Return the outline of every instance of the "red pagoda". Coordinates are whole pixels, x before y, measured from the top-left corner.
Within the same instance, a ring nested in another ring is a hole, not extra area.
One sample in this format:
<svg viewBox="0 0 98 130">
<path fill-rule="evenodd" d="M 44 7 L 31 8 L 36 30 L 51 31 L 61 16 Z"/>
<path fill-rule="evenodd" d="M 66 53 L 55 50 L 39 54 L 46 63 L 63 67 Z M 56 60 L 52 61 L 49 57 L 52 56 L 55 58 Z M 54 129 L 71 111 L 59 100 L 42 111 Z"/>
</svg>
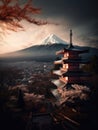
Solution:
<svg viewBox="0 0 98 130">
<path fill-rule="evenodd" d="M 89 61 L 82 59 L 84 58 L 81 58 L 80 54 L 87 53 L 88 53 L 88 50 L 85 50 L 77 46 L 73 46 L 72 39 L 72 30 L 70 30 L 70 45 L 69 43 L 68 47 L 64 48 L 64 49 L 57 52 L 56 51 L 57 56 L 58 54 L 62 54 L 64 56 L 61 58 L 62 59 L 54 62 L 55 65 L 60 64 L 61 64 L 62 67 L 58 70 L 53 70 L 53 74 L 55 74 L 59 76 L 59 79 L 53 80 L 51 81 L 58 87 L 63 87 L 68 85 L 69 84 L 79 84 L 83 83 L 86 78 L 84 77 L 88 77 L 89 74 L 85 72 L 82 71 L 80 66 L 82 65 L 80 64 L 87 64 L 88 62 Z"/>
</svg>

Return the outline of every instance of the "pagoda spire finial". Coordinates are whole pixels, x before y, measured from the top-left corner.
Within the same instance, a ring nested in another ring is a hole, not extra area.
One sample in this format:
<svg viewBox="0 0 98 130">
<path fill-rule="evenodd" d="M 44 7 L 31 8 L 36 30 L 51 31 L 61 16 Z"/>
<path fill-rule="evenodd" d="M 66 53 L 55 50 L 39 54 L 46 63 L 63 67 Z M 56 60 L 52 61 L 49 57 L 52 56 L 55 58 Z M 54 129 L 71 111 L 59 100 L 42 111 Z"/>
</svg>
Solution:
<svg viewBox="0 0 98 130">
<path fill-rule="evenodd" d="M 73 47 L 72 40 L 72 34 L 73 36 L 72 31 L 71 29 L 70 31 L 70 43 L 68 47 L 69 48 Z"/>
<path fill-rule="evenodd" d="M 72 30 L 70 30 L 70 44 L 72 44 Z"/>
</svg>

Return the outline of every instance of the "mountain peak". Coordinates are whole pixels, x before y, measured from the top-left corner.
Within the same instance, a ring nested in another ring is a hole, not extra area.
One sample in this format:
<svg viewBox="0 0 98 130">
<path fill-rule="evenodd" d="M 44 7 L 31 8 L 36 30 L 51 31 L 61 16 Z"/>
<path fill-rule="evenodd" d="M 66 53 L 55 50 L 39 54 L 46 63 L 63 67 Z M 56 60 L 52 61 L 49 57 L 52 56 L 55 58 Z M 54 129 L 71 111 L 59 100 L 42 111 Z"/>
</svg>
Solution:
<svg viewBox="0 0 98 130">
<path fill-rule="evenodd" d="M 54 34 L 52 34 L 50 35 L 43 40 L 42 45 L 49 45 L 53 44 L 66 43 L 64 41 Z"/>
</svg>

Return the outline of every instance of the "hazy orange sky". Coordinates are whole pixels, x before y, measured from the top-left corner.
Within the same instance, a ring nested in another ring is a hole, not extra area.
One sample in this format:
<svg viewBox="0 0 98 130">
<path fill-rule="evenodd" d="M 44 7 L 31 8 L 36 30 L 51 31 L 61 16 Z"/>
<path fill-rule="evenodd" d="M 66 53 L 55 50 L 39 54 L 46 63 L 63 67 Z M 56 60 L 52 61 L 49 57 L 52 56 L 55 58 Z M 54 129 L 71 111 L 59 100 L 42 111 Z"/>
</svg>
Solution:
<svg viewBox="0 0 98 130">
<path fill-rule="evenodd" d="M 4 36 L 6 38 L 2 39 L 1 43 L 0 52 L 1 54 L 4 53 L 13 51 L 18 50 L 29 47 L 30 46 L 34 45 L 41 44 L 43 40 L 51 34 L 55 34 L 62 39 L 67 42 L 69 42 L 69 28 L 66 27 L 62 25 L 49 24 L 41 26 L 38 26 L 31 23 L 25 22 L 27 21 L 22 21 L 23 26 L 24 24 L 24 30 L 26 31 L 19 31 L 17 32 L 9 31 L 9 33 Z M 85 44 L 78 40 L 75 35 L 76 35 L 76 30 L 73 30 L 74 35 L 73 40 L 74 43 L 78 45 L 78 44 L 82 45 Z"/>
<path fill-rule="evenodd" d="M 38 26 L 28 22 L 24 21 L 25 20 L 21 21 L 21 22 L 24 27 L 24 31 L 12 32 L 14 31 L 7 31 L 3 37 L 1 38 L 0 39 L 0 54 L 13 51 L 22 49 L 33 45 L 40 44 L 41 44 L 44 39 L 49 35 L 51 34 L 55 34 L 59 37 L 67 42 L 69 42 L 69 30 L 72 29 L 73 29 L 73 41 L 75 45 L 82 45 L 94 47 L 98 47 L 97 43 L 98 41 L 97 32 L 98 34 L 97 28 L 98 18 L 96 12 L 97 11 L 96 4 L 94 1 L 90 0 L 85 0 L 87 1 L 81 0 L 77 0 L 73 2 L 73 0 L 33 0 L 34 5 L 37 7 L 41 7 L 43 9 L 42 10 L 41 14 L 37 16 L 38 18 L 42 20 L 46 20 L 50 22 L 52 24 L 41 25 L 43 26 Z M 20 3 L 24 3 L 25 1 L 26 0 L 21 0 Z"/>
</svg>

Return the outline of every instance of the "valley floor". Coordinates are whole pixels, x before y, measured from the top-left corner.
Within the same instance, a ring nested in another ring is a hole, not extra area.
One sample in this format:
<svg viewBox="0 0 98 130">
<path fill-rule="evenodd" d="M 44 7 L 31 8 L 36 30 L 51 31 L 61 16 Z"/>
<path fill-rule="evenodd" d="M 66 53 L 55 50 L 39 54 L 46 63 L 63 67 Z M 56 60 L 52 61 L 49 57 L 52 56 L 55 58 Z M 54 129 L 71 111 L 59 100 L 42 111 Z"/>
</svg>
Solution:
<svg viewBox="0 0 98 130">
<path fill-rule="evenodd" d="M 50 90 L 56 88 L 51 82 L 51 79 L 56 78 L 51 74 L 52 64 L 48 62 L 46 63 L 41 63 L 39 64 L 35 62 L 26 63 L 24 62 L 22 63 L 16 63 L 7 65 L 0 68 L 0 123 L 1 121 L 0 129 L 4 130 L 8 129 L 13 130 L 18 130 L 16 129 L 23 130 L 27 130 L 36 129 L 44 130 L 48 129 L 50 130 L 54 129 L 59 130 L 66 130 L 64 129 L 73 130 L 81 130 L 85 129 L 88 130 L 92 130 L 92 129 L 96 130 L 97 126 L 97 119 L 96 115 L 97 111 L 97 101 L 98 89 L 96 84 L 98 84 L 98 75 L 95 75 L 90 78 L 91 90 L 89 94 L 89 99 L 85 101 L 76 100 L 76 102 L 67 102 L 64 104 L 60 106 L 56 106 L 55 104 L 56 100 L 54 96 L 52 95 Z M 47 121 L 46 122 L 42 122 L 41 124 L 41 120 Z M 37 123 L 35 122 L 39 123 L 39 128 Z"/>
</svg>

